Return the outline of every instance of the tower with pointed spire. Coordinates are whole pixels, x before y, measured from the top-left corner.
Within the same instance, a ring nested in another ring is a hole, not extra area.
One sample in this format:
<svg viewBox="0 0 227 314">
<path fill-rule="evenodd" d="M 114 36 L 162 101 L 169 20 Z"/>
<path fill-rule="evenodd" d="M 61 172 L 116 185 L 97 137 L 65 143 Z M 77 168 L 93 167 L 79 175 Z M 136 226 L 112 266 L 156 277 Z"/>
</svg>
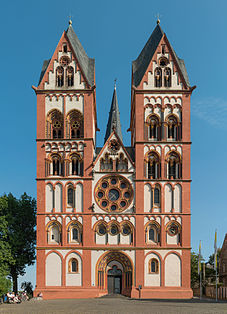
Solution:
<svg viewBox="0 0 227 314">
<path fill-rule="evenodd" d="M 33 88 L 37 96 L 37 276 L 35 296 L 42 292 L 44 299 L 67 298 L 83 298 L 98 297 L 107 294 L 118 293 L 135 298 L 191 298 L 190 276 L 190 98 L 192 91 L 183 60 L 178 57 L 157 20 L 157 25 L 138 57 L 132 64 L 131 120 L 130 124 L 131 138 L 131 147 L 126 147 L 123 143 L 116 87 L 115 83 L 103 147 L 96 147 L 96 134 L 97 128 L 96 109 L 95 60 L 88 57 L 74 30 L 70 20 L 68 29 L 64 31 L 51 59 L 44 61 L 38 86 Z"/>
<path fill-rule="evenodd" d="M 156 27 L 136 60 L 132 64 L 131 123 L 130 121 L 131 143 L 135 150 L 135 205 L 137 217 L 136 222 L 136 245 L 145 250 L 136 250 L 135 267 L 135 286 L 142 285 L 142 298 L 192 298 L 192 291 L 190 285 L 190 194 L 190 148 L 191 144 L 190 133 L 190 99 L 193 89 L 190 85 L 184 61 L 178 57 L 162 29 L 158 18 Z M 134 297 L 139 295 L 135 292 Z"/>
</svg>

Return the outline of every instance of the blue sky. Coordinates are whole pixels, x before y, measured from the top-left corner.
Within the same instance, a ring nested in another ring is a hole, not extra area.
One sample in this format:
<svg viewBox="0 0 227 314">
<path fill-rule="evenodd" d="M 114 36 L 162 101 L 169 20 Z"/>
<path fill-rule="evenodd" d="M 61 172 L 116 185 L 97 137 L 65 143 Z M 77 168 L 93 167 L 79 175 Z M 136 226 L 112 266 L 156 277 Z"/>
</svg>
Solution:
<svg viewBox="0 0 227 314">
<path fill-rule="evenodd" d="M 218 231 L 218 246 L 222 245 L 227 228 L 226 199 L 227 190 L 226 175 L 227 145 L 226 147 L 227 121 L 226 75 L 227 63 L 226 53 L 227 47 L 227 1 L 171 1 L 121 0 L 109 1 L 99 0 L 75 1 L 36 1 L 4 1 L 1 7 L 0 15 L 1 35 L 1 79 L 1 113 L 0 117 L 2 150 L 0 168 L 1 177 L 0 190 L 2 194 L 11 192 L 18 197 L 25 191 L 36 198 L 36 97 L 30 85 L 37 85 L 43 60 L 51 57 L 63 31 L 67 29 L 69 16 L 72 15 L 73 27 L 88 55 L 96 59 L 96 74 L 98 125 L 101 130 L 97 135 L 98 145 L 102 145 L 113 91 L 113 82 L 116 77 L 123 136 L 125 145 L 130 145 L 130 135 L 126 131 L 129 125 L 131 70 L 131 62 L 136 59 L 156 25 L 156 15 L 160 13 L 161 25 L 179 57 L 184 59 L 188 72 L 191 85 L 197 85 L 191 100 L 192 112 L 191 116 L 192 154 L 191 158 L 192 178 L 191 206 L 192 212 L 192 249 L 197 252 L 200 239 L 202 243 L 202 253 L 206 259 L 213 253 L 214 234 L 216 227 Z M 35 267 L 30 267 L 25 277 L 19 280 L 30 280 L 35 283 Z"/>
</svg>

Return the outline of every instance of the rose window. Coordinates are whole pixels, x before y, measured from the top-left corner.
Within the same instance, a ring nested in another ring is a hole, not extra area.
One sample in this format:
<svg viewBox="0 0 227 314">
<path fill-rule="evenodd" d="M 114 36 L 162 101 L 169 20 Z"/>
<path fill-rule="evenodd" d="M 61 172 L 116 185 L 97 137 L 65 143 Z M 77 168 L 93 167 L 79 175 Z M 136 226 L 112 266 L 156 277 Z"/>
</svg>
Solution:
<svg viewBox="0 0 227 314">
<path fill-rule="evenodd" d="M 106 176 L 100 179 L 96 186 L 95 191 L 95 198 L 96 202 L 99 206 L 101 208 L 107 212 L 120 212 L 128 208 L 132 201 L 133 197 L 133 191 L 132 187 L 130 183 L 127 179 L 122 176 Z"/>
</svg>

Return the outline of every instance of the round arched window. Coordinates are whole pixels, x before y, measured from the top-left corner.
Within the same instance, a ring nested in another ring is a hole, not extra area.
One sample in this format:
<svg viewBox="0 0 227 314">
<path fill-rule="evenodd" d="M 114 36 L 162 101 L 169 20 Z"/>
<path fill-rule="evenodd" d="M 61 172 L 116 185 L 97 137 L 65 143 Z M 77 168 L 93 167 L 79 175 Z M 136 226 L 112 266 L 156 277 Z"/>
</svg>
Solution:
<svg viewBox="0 0 227 314">
<path fill-rule="evenodd" d="M 117 225 L 113 224 L 112 224 L 110 228 L 110 234 L 114 236 L 118 234 L 119 232 Z"/>
<path fill-rule="evenodd" d="M 131 232 L 130 226 L 128 224 L 124 224 L 122 228 L 122 234 L 125 236 L 129 235 Z"/>
<path fill-rule="evenodd" d="M 101 235 L 101 236 L 106 234 L 106 229 L 105 225 L 101 224 L 100 224 L 97 229 L 98 234 Z"/>
</svg>

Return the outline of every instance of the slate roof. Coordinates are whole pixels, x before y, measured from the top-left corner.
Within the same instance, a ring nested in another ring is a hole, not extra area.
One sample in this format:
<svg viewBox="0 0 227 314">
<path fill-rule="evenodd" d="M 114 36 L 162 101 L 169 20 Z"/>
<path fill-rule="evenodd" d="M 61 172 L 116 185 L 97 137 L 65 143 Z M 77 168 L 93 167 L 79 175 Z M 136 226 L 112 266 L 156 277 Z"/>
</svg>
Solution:
<svg viewBox="0 0 227 314">
<path fill-rule="evenodd" d="M 116 86 L 115 85 L 113 95 L 109 116 L 106 132 L 104 141 L 104 145 L 105 143 L 111 134 L 114 129 L 115 131 L 122 142 L 123 142 L 122 137 L 121 127 L 120 118 L 119 108 L 118 103 L 116 90 Z"/>
<path fill-rule="evenodd" d="M 91 87 L 94 86 L 94 79 L 95 63 L 95 59 L 89 58 L 86 53 L 79 40 L 73 29 L 72 25 L 70 24 L 66 32 L 68 38 L 73 49 L 80 66 L 85 77 Z"/>
<path fill-rule="evenodd" d="M 38 86 L 40 84 L 47 68 L 51 59 L 47 60 L 44 60 L 41 72 L 39 81 Z"/>
<path fill-rule="evenodd" d="M 127 152 L 131 158 L 134 163 L 135 161 L 135 151 L 134 147 L 133 147 L 127 146 L 129 147 L 125 147 L 125 148 Z"/>
<path fill-rule="evenodd" d="M 164 34 L 164 33 L 159 24 L 157 24 L 156 28 L 155 28 L 140 54 L 137 59 L 132 62 L 133 80 L 133 84 L 136 88 L 139 85 L 148 67 L 157 48 Z M 190 87 L 190 85 L 187 72 L 185 66 L 184 61 L 177 56 L 174 50 L 171 45 L 171 48 L 184 78 L 187 85 Z"/>
<path fill-rule="evenodd" d="M 68 38 L 79 64 L 82 71 L 90 87 L 94 87 L 94 79 L 95 63 L 95 59 L 89 58 L 86 53 L 78 38 L 73 29 L 72 25 L 70 24 L 66 32 Z M 38 86 L 40 84 L 42 79 L 49 64 L 50 60 L 44 60 L 43 64 Z"/>
</svg>

